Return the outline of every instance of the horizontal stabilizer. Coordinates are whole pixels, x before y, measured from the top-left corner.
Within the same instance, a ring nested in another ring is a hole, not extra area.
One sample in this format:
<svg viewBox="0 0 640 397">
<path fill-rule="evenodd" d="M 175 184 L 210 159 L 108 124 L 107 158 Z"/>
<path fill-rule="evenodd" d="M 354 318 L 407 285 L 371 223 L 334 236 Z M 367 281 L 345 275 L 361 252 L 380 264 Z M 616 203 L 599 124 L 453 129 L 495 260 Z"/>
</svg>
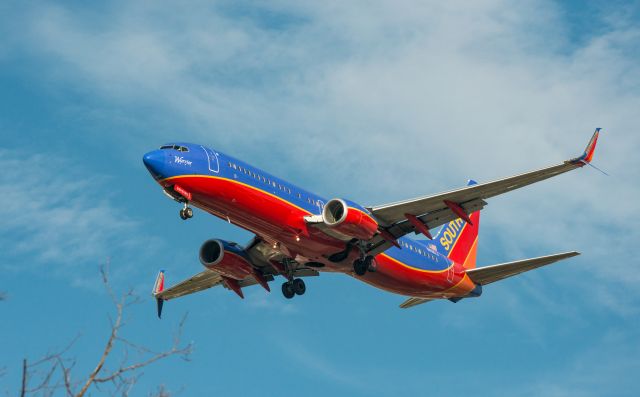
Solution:
<svg viewBox="0 0 640 397">
<path fill-rule="evenodd" d="M 400 308 L 410 308 L 414 306 L 428 302 L 433 300 L 434 299 L 426 298 L 412 297 L 403 302 L 400 306 Z"/>
<path fill-rule="evenodd" d="M 510 277 L 531 270 L 568 258 L 579 255 L 578 252 L 573 251 L 564 253 L 517 261 L 471 269 L 467 270 L 466 273 L 476 285 L 484 285 Z"/>
</svg>

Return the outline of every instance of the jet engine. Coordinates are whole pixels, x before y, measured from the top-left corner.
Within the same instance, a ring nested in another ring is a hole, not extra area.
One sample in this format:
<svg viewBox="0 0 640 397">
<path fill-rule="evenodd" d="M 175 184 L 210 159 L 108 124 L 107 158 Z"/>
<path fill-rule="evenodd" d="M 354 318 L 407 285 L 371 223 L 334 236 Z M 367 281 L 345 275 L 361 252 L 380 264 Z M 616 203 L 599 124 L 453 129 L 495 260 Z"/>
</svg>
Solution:
<svg viewBox="0 0 640 397">
<path fill-rule="evenodd" d="M 341 199 L 332 199 L 324 206 L 322 214 L 324 223 L 335 231 L 348 237 L 367 240 L 373 237 L 376 233 L 378 229 L 378 223 L 367 213 L 365 209 L 354 203 Z"/>
<path fill-rule="evenodd" d="M 248 256 L 244 249 L 235 243 L 217 239 L 211 239 L 204 242 L 200 249 L 199 258 L 202 265 L 208 269 L 215 271 L 223 276 L 237 280 L 241 280 L 254 273 L 254 269 Z"/>
</svg>

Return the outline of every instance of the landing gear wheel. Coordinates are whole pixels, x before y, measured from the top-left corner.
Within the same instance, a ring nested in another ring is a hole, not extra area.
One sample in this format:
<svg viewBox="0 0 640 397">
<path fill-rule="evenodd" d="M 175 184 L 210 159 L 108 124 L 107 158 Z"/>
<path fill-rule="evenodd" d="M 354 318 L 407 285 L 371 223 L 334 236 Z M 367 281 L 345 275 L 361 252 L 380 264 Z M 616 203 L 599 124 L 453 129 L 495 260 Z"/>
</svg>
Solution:
<svg viewBox="0 0 640 397">
<path fill-rule="evenodd" d="M 294 286 L 293 288 L 293 283 L 289 281 L 282 283 L 282 292 L 285 298 L 290 299 L 292 299 L 295 295 Z"/>
<path fill-rule="evenodd" d="M 184 208 L 181 209 L 179 213 L 181 218 L 181 219 L 186 220 L 193 217 L 193 212 L 192 208 L 188 207 L 186 203 L 185 204 Z"/>
<path fill-rule="evenodd" d="M 303 280 L 299 278 L 293 280 L 293 291 L 294 291 L 296 295 L 303 295 L 306 291 L 306 286 L 304 280 Z"/>
<path fill-rule="evenodd" d="M 358 258 L 353 263 L 354 273 L 355 271 L 356 275 L 361 276 L 365 275 L 367 271 L 369 265 L 367 264 L 365 260 Z"/>
<path fill-rule="evenodd" d="M 376 265 L 374 262 L 374 257 L 372 256 L 366 256 L 364 259 L 365 264 L 368 272 L 375 272 L 376 270 Z"/>
</svg>

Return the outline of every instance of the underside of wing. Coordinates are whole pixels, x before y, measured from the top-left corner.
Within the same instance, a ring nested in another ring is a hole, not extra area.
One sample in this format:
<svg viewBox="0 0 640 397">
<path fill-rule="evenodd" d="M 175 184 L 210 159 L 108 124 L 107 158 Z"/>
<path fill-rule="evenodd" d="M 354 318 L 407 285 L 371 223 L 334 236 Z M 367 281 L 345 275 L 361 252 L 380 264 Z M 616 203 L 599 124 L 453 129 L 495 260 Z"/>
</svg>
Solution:
<svg viewBox="0 0 640 397">
<path fill-rule="evenodd" d="M 467 274 L 475 284 L 484 285 L 526 272 L 543 266 L 551 264 L 564 259 L 579 255 L 578 252 L 573 251 L 564 253 L 517 261 L 477 268 L 466 270 Z"/>
<path fill-rule="evenodd" d="M 304 277 L 319 276 L 319 272 L 293 260 L 288 260 L 286 268 L 281 263 L 278 267 L 278 262 L 287 257 L 284 253 L 256 237 L 245 249 L 234 243 L 227 246 L 217 243 L 222 247 L 232 247 L 227 249 L 234 249 L 237 257 L 245 262 L 240 262 L 239 266 L 249 266 L 248 270 L 239 277 L 229 273 L 228 268 L 208 268 L 193 276 L 170 287 L 165 289 L 165 282 L 164 271 L 160 271 L 156 280 L 153 290 L 153 295 L 156 299 L 158 304 L 158 316 L 161 316 L 164 301 L 173 299 L 204 290 L 219 285 L 231 290 L 244 299 L 242 289 L 259 283 L 265 290 L 270 291 L 268 283 L 274 280 L 274 276 L 281 275 L 291 279 Z"/>
<path fill-rule="evenodd" d="M 222 283 L 222 277 L 216 272 L 209 270 L 205 270 L 171 287 L 155 293 L 154 296 L 159 299 L 165 300 L 169 300 L 213 287 Z"/>
<path fill-rule="evenodd" d="M 411 297 L 402 303 L 399 307 L 404 309 L 405 308 L 410 308 L 415 306 L 418 305 L 432 301 L 433 299 L 427 298 Z"/>
</svg>

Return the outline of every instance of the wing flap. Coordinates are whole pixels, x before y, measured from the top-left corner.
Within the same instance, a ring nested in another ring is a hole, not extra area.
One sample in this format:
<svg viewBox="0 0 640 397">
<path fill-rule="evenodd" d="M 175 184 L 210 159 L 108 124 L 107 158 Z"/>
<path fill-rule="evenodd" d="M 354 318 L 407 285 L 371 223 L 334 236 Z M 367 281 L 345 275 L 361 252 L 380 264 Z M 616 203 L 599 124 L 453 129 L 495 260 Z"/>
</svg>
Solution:
<svg viewBox="0 0 640 397">
<path fill-rule="evenodd" d="M 476 285 L 485 285 L 541 267 L 551 264 L 580 254 L 575 251 L 558 254 L 510 262 L 466 270 L 466 273 Z"/>
</svg>

